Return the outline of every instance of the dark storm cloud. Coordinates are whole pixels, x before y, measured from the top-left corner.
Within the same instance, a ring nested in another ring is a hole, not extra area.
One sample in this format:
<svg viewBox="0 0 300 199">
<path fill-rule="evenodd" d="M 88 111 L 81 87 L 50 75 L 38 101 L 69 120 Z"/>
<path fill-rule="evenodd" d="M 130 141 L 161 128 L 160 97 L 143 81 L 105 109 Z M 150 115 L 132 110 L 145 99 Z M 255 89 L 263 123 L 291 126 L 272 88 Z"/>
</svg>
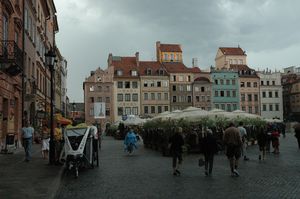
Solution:
<svg viewBox="0 0 300 199">
<path fill-rule="evenodd" d="M 108 53 L 123 56 L 133 56 L 135 52 L 139 50 L 142 60 L 153 60 L 155 56 L 155 42 L 160 41 L 164 43 L 180 43 L 183 48 L 185 65 L 190 66 L 192 57 L 198 58 L 200 67 L 205 68 L 210 65 L 214 65 L 214 57 L 219 46 L 240 46 L 248 53 L 248 64 L 255 66 L 291 65 L 298 64 L 295 51 L 300 50 L 299 23 L 300 15 L 297 10 L 300 6 L 300 1 L 294 0 L 281 1 L 277 0 L 187 0 L 183 1 L 171 0 L 55 0 L 58 13 L 58 19 L 60 27 L 60 31 L 57 37 L 59 47 L 69 63 L 69 85 L 79 85 L 78 79 L 84 80 L 84 77 L 89 75 L 89 71 L 101 66 L 105 69 Z M 70 88 L 70 96 L 78 100 L 76 89 Z"/>
</svg>

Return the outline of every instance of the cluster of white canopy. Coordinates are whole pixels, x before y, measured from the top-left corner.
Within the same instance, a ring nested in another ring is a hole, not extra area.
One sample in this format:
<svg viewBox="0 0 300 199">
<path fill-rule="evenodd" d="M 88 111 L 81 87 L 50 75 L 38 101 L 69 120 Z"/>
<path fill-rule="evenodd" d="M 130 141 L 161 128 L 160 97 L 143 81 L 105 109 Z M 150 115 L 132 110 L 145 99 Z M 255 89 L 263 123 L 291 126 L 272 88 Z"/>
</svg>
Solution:
<svg viewBox="0 0 300 199">
<path fill-rule="evenodd" d="M 183 110 L 177 110 L 170 112 L 168 111 L 161 113 L 153 118 L 149 119 L 141 119 L 140 117 L 132 115 L 127 116 L 127 119 L 124 121 L 120 121 L 115 124 L 116 125 L 117 125 L 121 122 L 125 125 L 143 125 L 146 121 L 151 120 L 178 120 L 182 119 L 193 122 L 199 121 L 202 118 L 207 117 L 211 118 L 224 117 L 229 119 L 246 118 L 255 118 L 262 119 L 268 122 L 282 122 L 281 120 L 275 119 L 265 119 L 261 118 L 261 116 L 244 112 L 240 110 L 236 110 L 232 112 L 228 112 L 220 109 L 214 109 L 210 111 L 207 111 L 200 108 L 193 107 L 189 107 Z"/>
<path fill-rule="evenodd" d="M 262 119 L 268 122 L 282 122 L 281 120 L 275 119 L 264 119 L 260 116 L 255 114 L 246 113 L 246 112 L 240 110 L 236 110 L 232 112 L 228 112 L 220 109 L 214 109 L 210 111 L 207 111 L 200 108 L 193 107 L 189 107 L 185 109 L 181 111 L 182 110 L 177 110 L 170 112 L 167 111 L 160 114 L 153 118 L 152 119 L 170 120 L 168 119 L 175 120 L 184 119 L 188 121 L 197 121 L 201 119 L 202 118 L 207 117 L 211 118 L 224 117 L 229 119 L 244 118 L 255 118 Z"/>
</svg>

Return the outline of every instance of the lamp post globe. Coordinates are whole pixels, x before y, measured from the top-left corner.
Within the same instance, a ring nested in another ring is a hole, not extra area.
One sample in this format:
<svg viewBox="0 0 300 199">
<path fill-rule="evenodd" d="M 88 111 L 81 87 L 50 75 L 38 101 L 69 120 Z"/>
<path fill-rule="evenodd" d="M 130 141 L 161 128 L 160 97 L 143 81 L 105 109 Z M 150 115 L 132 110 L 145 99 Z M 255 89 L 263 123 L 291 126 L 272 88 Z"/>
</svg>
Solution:
<svg viewBox="0 0 300 199">
<path fill-rule="evenodd" d="M 49 164 L 54 164 L 55 162 L 55 152 L 54 133 L 54 84 L 54 70 L 55 72 L 54 64 L 56 55 L 52 48 L 46 53 L 45 54 L 45 60 L 46 64 L 49 68 L 50 72 L 50 94 L 51 92 L 50 101 L 50 139 L 49 146 L 50 144 L 49 151 Z"/>
</svg>

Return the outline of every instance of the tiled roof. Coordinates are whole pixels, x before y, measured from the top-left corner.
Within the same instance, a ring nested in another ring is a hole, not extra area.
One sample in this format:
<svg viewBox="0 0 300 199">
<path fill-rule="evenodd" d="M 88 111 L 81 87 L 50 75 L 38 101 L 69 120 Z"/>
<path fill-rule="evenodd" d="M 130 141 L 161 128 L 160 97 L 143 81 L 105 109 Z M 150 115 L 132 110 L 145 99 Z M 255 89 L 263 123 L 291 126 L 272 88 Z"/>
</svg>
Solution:
<svg viewBox="0 0 300 199">
<path fill-rule="evenodd" d="M 179 62 L 169 62 L 171 63 L 164 62 L 163 64 L 165 67 L 168 73 L 191 73 L 191 70 L 184 65 L 183 63 Z"/>
<path fill-rule="evenodd" d="M 235 48 L 237 47 L 220 47 L 219 49 L 221 50 L 224 55 L 246 55 L 244 51 L 239 47 Z"/>
<path fill-rule="evenodd" d="M 151 69 L 152 71 L 152 75 L 159 75 L 159 69 L 162 69 L 164 71 L 164 75 L 167 75 L 166 71 L 164 67 L 160 62 L 156 61 L 140 61 L 139 64 L 139 75 L 147 75 L 146 71 L 148 70 L 146 69 Z"/>
<path fill-rule="evenodd" d="M 136 61 L 136 57 L 118 57 L 118 59 L 113 59 L 112 63 L 113 67 L 114 65 L 115 75 L 118 70 L 122 70 L 123 74 L 122 76 L 125 77 L 131 76 L 131 71 L 134 70 L 138 70 L 137 64 Z"/>
<path fill-rule="evenodd" d="M 161 52 L 182 52 L 180 45 L 176 44 L 160 44 L 160 48 Z"/>
<path fill-rule="evenodd" d="M 193 67 L 188 69 L 193 73 L 200 73 L 201 71 L 199 67 Z"/>
<path fill-rule="evenodd" d="M 199 77 L 194 80 L 195 81 L 203 81 L 210 82 L 210 80 L 208 78 L 204 77 Z"/>
<path fill-rule="evenodd" d="M 252 70 L 246 65 L 234 64 L 230 64 L 230 68 L 237 71 L 246 70 Z"/>
</svg>

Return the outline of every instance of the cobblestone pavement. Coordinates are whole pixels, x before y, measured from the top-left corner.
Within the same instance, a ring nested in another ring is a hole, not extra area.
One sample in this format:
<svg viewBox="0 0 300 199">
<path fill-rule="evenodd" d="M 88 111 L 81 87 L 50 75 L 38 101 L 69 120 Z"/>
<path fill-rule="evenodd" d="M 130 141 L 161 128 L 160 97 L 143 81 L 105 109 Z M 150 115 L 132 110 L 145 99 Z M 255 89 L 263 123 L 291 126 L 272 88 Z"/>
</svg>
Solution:
<svg viewBox="0 0 300 199">
<path fill-rule="evenodd" d="M 200 155 L 189 155 L 184 157 L 184 161 L 182 169 L 182 175 L 178 177 L 172 175 L 171 164 L 171 158 L 167 157 L 162 157 L 160 153 L 147 149 L 142 146 L 131 156 L 126 155 L 123 151 L 122 141 L 118 141 L 107 138 L 103 139 L 102 149 L 100 157 L 100 167 L 93 169 L 85 169 L 79 173 L 79 178 L 75 179 L 72 175 L 64 175 L 62 183 L 56 196 L 57 199 L 72 199 L 87 198 L 91 199 L 108 198 L 176 198 L 257 198 L 300 198 L 300 160 L 299 156 L 300 152 L 297 148 L 296 140 L 291 133 L 285 138 L 281 138 L 281 151 L 280 155 L 268 154 L 266 161 L 258 161 L 258 146 L 252 146 L 248 148 L 249 161 L 240 160 L 240 168 L 239 166 L 240 177 L 230 177 L 229 163 L 223 154 L 215 156 L 215 164 L 213 172 L 213 176 L 209 177 L 204 176 L 204 168 L 197 167 L 197 161 Z"/>
</svg>

